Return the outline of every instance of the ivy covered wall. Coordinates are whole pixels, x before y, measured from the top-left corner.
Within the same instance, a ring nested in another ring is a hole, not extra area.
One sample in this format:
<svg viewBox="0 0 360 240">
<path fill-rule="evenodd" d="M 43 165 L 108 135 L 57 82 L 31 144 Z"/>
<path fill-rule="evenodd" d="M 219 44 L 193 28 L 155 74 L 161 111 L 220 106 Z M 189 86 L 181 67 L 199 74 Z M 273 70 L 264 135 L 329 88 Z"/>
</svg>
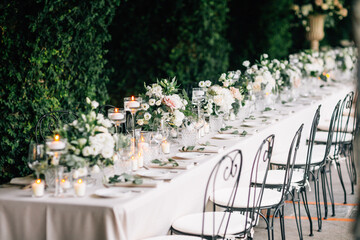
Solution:
<svg viewBox="0 0 360 240">
<path fill-rule="evenodd" d="M 0 124 L 1 141 L 0 146 L 0 183 L 8 180 L 12 177 L 28 174 L 30 172 L 26 164 L 29 142 L 34 139 L 36 122 L 41 115 L 50 111 L 63 109 L 76 111 L 85 101 L 86 95 L 103 103 L 108 99 L 106 87 L 108 80 L 107 72 L 103 70 L 106 63 L 104 43 L 110 39 L 108 28 L 119 2 L 115 0 L 74 1 L 40 0 L 30 0 L 16 1 L 6 0 L 0 2 L 0 39 L 0 113 L 1 117 Z"/>
</svg>

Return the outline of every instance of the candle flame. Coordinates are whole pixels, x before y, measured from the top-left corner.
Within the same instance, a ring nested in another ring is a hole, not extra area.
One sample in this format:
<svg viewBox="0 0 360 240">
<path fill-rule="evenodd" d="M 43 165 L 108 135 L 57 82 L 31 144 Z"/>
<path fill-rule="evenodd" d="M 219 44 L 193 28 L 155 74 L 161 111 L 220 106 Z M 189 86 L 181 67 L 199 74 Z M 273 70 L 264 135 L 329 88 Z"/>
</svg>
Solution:
<svg viewBox="0 0 360 240">
<path fill-rule="evenodd" d="M 115 113 L 118 113 L 119 111 L 118 107 L 117 109 L 116 107 L 114 110 Z"/>
<path fill-rule="evenodd" d="M 326 75 L 327 78 L 330 78 L 330 74 L 328 72 Z"/>
<path fill-rule="evenodd" d="M 78 179 L 77 183 L 81 184 L 83 181 L 82 179 Z"/>
<path fill-rule="evenodd" d="M 133 96 L 131 96 L 131 101 L 134 101 L 135 99 L 135 97 Z"/>
<path fill-rule="evenodd" d="M 41 179 L 37 179 L 36 182 L 37 184 L 41 184 Z"/>
<path fill-rule="evenodd" d="M 61 179 L 61 182 L 64 183 L 65 183 L 66 180 L 65 179 Z"/>
<path fill-rule="evenodd" d="M 58 134 L 57 133 L 54 137 L 54 141 L 59 141 L 60 139 L 60 135 Z"/>
<path fill-rule="evenodd" d="M 136 158 L 133 156 L 131 156 L 131 160 L 134 160 Z"/>
<path fill-rule="evenodd" d="M 141 138 L 141 142 L 145 142 L 145 140 L 143 136 Z"/>
</svg>

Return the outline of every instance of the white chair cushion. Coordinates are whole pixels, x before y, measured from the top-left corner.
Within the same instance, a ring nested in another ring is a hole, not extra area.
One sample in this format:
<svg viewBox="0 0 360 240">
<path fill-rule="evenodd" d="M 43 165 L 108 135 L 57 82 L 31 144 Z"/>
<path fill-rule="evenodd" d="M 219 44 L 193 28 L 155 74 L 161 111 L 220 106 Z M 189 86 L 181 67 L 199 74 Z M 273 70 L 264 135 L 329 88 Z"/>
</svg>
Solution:
<svg viewBox="0 0 360 240">
<path fill-rule="evenodd" d="M 205 212 L 204 235 L 207 236 L 212 236 L 215 228 L 215 232 L 219 235 L 224 235 L 226 224 L 225 220 L 227 221 L 229 214 L 231 214 L 229 223 L 227 228 L 226 235 L 233 235 L 239 233 L 245 232 L 245 227 L 250 228 L 250 219 L 246 227 L 246 217 L 238 212 L 232 212 L 234 213 L 226 212 Z M 203 213 L 195 213 L 197 214 L 192 214 L 181 217 L 175 220 L 171 227 L 180 232 L 198 235 L 200 236 L 202 233 L 202 227 Z M 215 226 L 213 226 L 213 220 L 215 220 Z M 224 221 L 222 220 L 225 215 Z"/>
<path fill-rule="evenodd" d="M 314 164 L 322 162 L 322 161 L 324 157 L 326 145 L 314 145 L 313 147 L 311 163 Z M 273 164 L 282 165 L 286 165 L 287 163 L 288 152 L 284 151 L 282 152 L 278 152 L 273 154 L 271 158 L 271 163 Z M 296 159 L 295 161 L 295 165 L 304 165 L 304 167 L 306 163 L 307 151 L 307 146 L 302 146 L 297 153 Z"/>
<path fill-rule="evenodd" d="M 270 185 L 277 186 L 281 185 L 285 182 L 284 181 L 286 171 L 284 170 L 269 170 L 268 173 L 266 181 L 266 185 Z M 294 169 L 291 182 L 293 183 L 297 183 L 302 181 L 303 180 L 304 172 L 301 168 L 299 172 L 298 169 Z M 266 172 L 259 172 L 257 182 L 255 183 L 262 184 L 262 180 L 265 173 Z"/>
<path fill-rule="evenodd" d="M 260 204 L 261 207 L 266 207 L 273 206 L 279 203 L 281 199 L 282 193 L 276 190 L 272 189 L 265 188 L 264 191 L 262 200 Z M 232 191 L 232 188 L 225 188 L 227 189 L 222 189 L 215 192 L 215 200 L 213 195 L 210 196 L 210 201 L 222 206 L 227 206 L 230 195 Z M 237 192 L 233 207 L 236 208 L 243 208 L 243 209 L 247 208 L 249 191 L 249 188 L 240 187 Z M 255 199 L 257 200 L 261 191 L 261 188 L 252 187 L 250 193 L 250 197 L 249 208 L 254 208 L 254 196 L 256 192 L 256 196 Z M 255 201 L 255 205 L 257 204 Z"/>
<path fill-rule="evenodd" d="M 320 123 L 318 125 L 317 129 L 321 131 L 329 131 L 330 124 L 330 120 L 323 120 L 325 121 L 320 121 Z M 347 127 L 347 132 L 350 133 L 352 132 L 353 128 L 353 124 L 354 118 L 350 118 Z M 342 128 L 341 126 L 342 131 L 344 131 L 346 123 L 346 119 L 344 119 L 342 123 Z M 335 131 L 337 127 L 338 126 L 335 126 Z"/>
<path fill-rule="evenodd" d="M 315 142 L 318 143 L 326 144 L 328 136 L 328 132 L 317 132 L 315 138 Z M 352 135 L 350 134 L 346 134 L 345 138 L 345 142 L 348 142 L 352 141 Z M 334 142 L 336 137 L 336 133 L 334 133 L 333 136 L 333 142 Z"/>
<path fill-rule="evenodd" d="M 200 240 L 203 238 L 198 237 L 182 235 L 167 235 L 165 236 L 159 236 L 150 238 L 142 239 L 145 240 Z"/>
</svg>

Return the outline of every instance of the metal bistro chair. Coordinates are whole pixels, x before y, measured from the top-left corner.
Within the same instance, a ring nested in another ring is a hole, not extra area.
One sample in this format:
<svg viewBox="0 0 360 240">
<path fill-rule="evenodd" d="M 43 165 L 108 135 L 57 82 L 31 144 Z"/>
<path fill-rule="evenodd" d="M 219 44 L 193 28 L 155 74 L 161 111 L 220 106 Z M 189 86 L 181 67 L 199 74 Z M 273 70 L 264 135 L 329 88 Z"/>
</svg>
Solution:
<svg viewBox="0 0 360 240">
<path fill-rule="evenodd" d="M 320 111 L 321 105 L 319 105 L 314 115 L 309 136 L 308 143 L 307 151 L 299 151 L 299 152 L 294 165 L 294 169 L 302 170 L 301 174 L 303 175 L 301 181 L 297 182 L 294 181 L 296 178 L 292 181 L 295 186 L 294 191 L 295 189 L 297 193 L 297 197 L 295 191 L 293 192 L 294 198 L 295 198 L 293 202 L 297 202 L 298 206 L 298 223 L 299 236 L 301 240 L 303 238 L 301 221 L 300 206 L 300 193 L 304 204 L 304 207 L 309 221 L 310 227 L 310 236 L 313 236 L 313 226 L 311 216 L 308 205 L 307 195 L 306 191 L 306 187 L 309 183 L 310 177 L 311 174 L 315 179 L 314 173 L 310 169 L 321 165 L 324 161 L 322 157 L 317 155 L 314 159 L 312 157 L 314 141 L 320 117 Z M 281 154 L 277 155 L 274 155 L 271 161 L 271 166 L 285 167 L 287 163 L 286 157 Z M 319 190 L 315 183 L 315 192 L 316 194 Z M 321 222 L 321 215 L 318 214 L 318 218 Z M 296 211 L 295 207 L 293 211 Z"/>
<path fill-rule="evenodd" d="M 46 136 L 52 135 L 54 130 L 59 127 L 60 122 L 66 123 L 70 123 L 79 118 L 76 114 L 69 111 L 64 110 L 60 110 L 58 111 L 52 111 L 41 116 L 36 125 L 35 134 L 35 140 L 37 144 L 39 144 L 45 142 Z"/>
<path fill-rule="evenodd" d="M 239 213 L 234 213 L 230 211 L 206 211 L 206 206 L 210 195 L 216 198 L 216 189 L 224 184 L 229 184 L 231 187 L 231 193 L 229 197 L 226 201 L 225 208 L 229 210 L 232 209 L 235 200 L 238 195 L 237 192 L 238 187 L 243 168 L 243 159 L 241 150 L 234 150 L 221 158 L 221 160 L 216 164 L 211 172 L 206 185 L 203 204 L 203 212 L 191 214 L 180 217 L 174 221 L 171 227 L 171 232 L 175 234 L 179 234 L 191 236 L 196 236 L 208 239 L 227 239 L 230 237 L 246 236 L 250 234 L 252 220 L 248 213 L 244 215 Z"/>
<path fill-rule="evenodd" d="M 279 213 L 280 221 L 281 235 L 282 239 L 285 239 L 284 207 L 287 196 L 290 195 L 293 200 L 294 198 L 292 191 L 293 187 L 292 182 L 300 182 L 302 179 L 302 175 L 297 174 L 293 175 L 295 172 L 293 171 L 298 149 L 300 144 L 301 136 L 304 124 L 302 124 L 296 132 L 291 142 L 288 154 L 287 162 L 285 168 L 281 170 L 268 170 L 261 174 L 260 172 L 259 176 L 266 176 L 264 195 L 266 193 L 266 189 L 277 189 L 279 193 L 278 199 L 279 200 L 270 205 L 263 203 L 260 204 L 260 210 L 267 210 L 267 215 L 266 217 L 269 222 L 271 233 L 271 239 L 274 239 L 274 219 Z M 262 178 L 258 178 L 252 183 L 256 186 L 261 186 L 262 182 Z M 273 216 L 270 223 L 270 215 L 272 209 L 274 211 Z M 296 210 L 295 212 L 295 218 L 297 222 L 298 220 L 296 214 Z M 295 206 L 293 201 L 293 205 L 295 211 Z"/>
<path fill-rule="evenodd" d="M 250 174 L 249 185 L 240 186 L 238 190 L 239 193 L 235 199 L 233 206 L 229 211 L 236 211 L 249 214 L 252 218 L 251 227 L 257 223 L 259 214 L 264 219 L 267 225 L 268 237 L 270 240 L 270 230 L 269 223 L 265 216 L 259 211 L 260 206 L 264 207 L 267 206 L 272 206 L 281 200 L 281 193 L 276 190 L 270 189 L 264 189 L 265 183 L 273 148 L 275 135 L 271 135 L 262 141 L 262 142 L 256 154 L 252 165 L 252 169 Z M 210 197 L 210 199 L 213 203 L 214 211 L 216 206 L 224 208 L 227 208 L 227 200 L 232 193 L 233 189 L 229 188 L 226 188 L 216 191 L 215 195 Z M 253 186 L 251 183 L 258 179 L 259 168 L 266 168 L 264 175 L 259 176 L 263 179 L 261 186 Z"/>
<path fill-rule="evenodd" d="M 340 162 L 341 160 L 345 159 L 345 161 L 351 161 L 352 159 L 347 156 L 344 146 L 345 146 L 351 143 L 353 139 L 352 135 L 348 131 L 348 126 L 350 114 L 346 116 L 343 115 L 343 111 L 349 107 L 351 110 L 353 99 L 353 92 L 348 93 L 344 99 L 339 101 L 340 102 L 334 126 L 333 132 L 334 138 L 332 139 L 331 150 L 327 159 L 328 163 L 329 181 L 326 177 L 326 183 L 332 207 L 332 216 L 335 216 L 335 207 L 333 191 L 332 180 L 331 163 L 334 163 L 337 171 L 338 175 L 344 194 L 344 203 L 348 202 L 346 201 L 346 189 L 344 184 Z M 315 144 L 325 144 L 328 142 L 324 138 L 330 131 L 330 124 L 328 129 L 320 128 L 321 132 L 320 131 L 315 139 Z M 325 207 L 325 219 L 327 216 L 327 207 Z M 346 165 L 349 166 L 348 162 Z"/>
</svg>

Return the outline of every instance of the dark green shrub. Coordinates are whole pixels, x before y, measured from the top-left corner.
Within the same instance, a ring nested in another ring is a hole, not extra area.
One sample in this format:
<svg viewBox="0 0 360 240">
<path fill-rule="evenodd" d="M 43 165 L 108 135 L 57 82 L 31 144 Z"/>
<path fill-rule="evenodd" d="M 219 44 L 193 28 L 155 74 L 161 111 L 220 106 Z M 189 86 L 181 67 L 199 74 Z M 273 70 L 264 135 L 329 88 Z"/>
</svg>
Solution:
<svg viewBox="0 0 360 240">
<path fill-rule="evenodd" d="M 111 75 L 111 80 L 108 86 L 112 104 L 120 105 L 123 97 L 143 92 L 143 83 L 155 82 L 157 78 L 166 78 L 176 76 L 182 87 L 187 88 L 195 82 L 212 77 L 216 78 L 220 73 L 226 71 L 228 67 L 228 57 L 229 45 L 225 39 L 226 19 L 228 9 L 226 0 L 175 0 L 171 1 L 163 0 L 150 1 L 144 0 L 132 0 L 122 4 L 118 10 L 110 29 L 112 40 L 108 45 L 109 51 L 107 58 L 114 71 Z"/>
<path fill-rule="evenodd" d="M 1 151 L 0 170 L 0 183 L 8 180 L 12 177 L 29 173 L 26 162 L 29 141 L 34 138 L 34 133 L 37 120 L 41 115 L 52 110 L 69 109 L 75 111 L 84 103 L 86 95 L 103 103 L 107 98 L 107 93 L 105 85 L 108 79 L 104 71 L 106 60 L 102 57 L 105 53 L 103 44 L 111 38 L 107 30 L 115 11 L 115 6 L 119 4 L 117 0 L 75 1 L 39 0 L 10 1 L 0 2 L 0 28 L 1 32 L 0 53 L 1 62 L 0 75 L 1 82 L 0 95 L 0 113 L 3 117 L 0 122 L 0 133 L 2 137 L 0 147 Z"/>
</svg>

